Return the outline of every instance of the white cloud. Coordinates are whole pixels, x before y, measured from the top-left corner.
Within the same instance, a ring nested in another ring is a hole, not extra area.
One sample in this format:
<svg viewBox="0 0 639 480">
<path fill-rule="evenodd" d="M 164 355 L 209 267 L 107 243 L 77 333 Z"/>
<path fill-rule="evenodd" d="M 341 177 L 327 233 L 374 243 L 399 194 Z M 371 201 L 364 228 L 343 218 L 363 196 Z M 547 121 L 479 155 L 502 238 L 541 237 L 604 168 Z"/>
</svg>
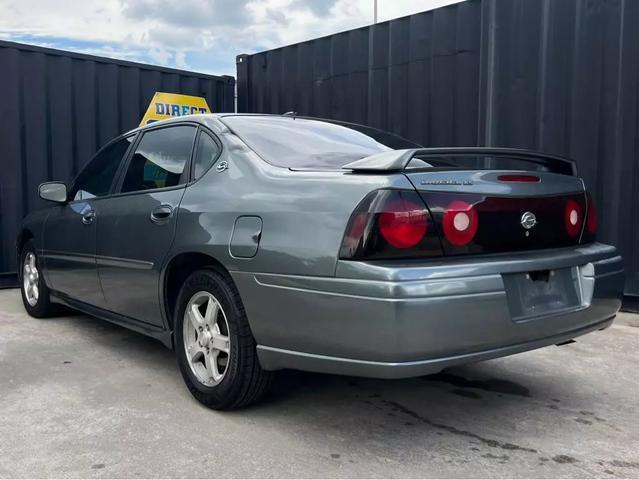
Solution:
<svg viewBox="0 0 639 480">
<path fill-rule="evenodd" d="M 81 2 L 61 0 L 0 0 L 0 37 L 64 48 L 127 59 L 140 59 L 163 65 L 186 69 L 190 68 L 211 73 L 234 75 L 234 60 L 236 55 L 289 44 L 370 24 L 373 18 L 373 0 L 180 0 L 85 0 Z M 379 0 L 379 22 L 456 2 L 461 0 Z"/>
</svg>

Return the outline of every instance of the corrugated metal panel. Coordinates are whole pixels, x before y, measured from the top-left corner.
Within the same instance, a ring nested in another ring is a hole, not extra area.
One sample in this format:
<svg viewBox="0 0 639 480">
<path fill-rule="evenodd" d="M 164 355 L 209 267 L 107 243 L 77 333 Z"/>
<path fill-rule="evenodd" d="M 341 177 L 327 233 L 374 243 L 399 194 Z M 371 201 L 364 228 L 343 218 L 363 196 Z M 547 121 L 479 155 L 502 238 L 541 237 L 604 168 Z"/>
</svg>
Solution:
<svg viewBox="0 0 639 480">
<path fill-rule="evenodd" d="M 638 118 L 639 2 L 632 0 L 469 0 L 463 3 L 253 55 L 241 55 L 237 57 L 238 111 L 272 113 L 296 111 L 300 114 L 354 121 L 386 129 L 427 146 L 458 146 L 481 145 L 530 148 L 573 157 L 592 191 L 599 209 L 600 239 L 618 245 L 624 256 L 628 273 L 627 293 L 639 294 L 639 130 Z"/>
<path fill-rule="evenodd" d="M 137 126 L 156 91 L 204 96 L 212 109 L 218 112 L 234 111 L 234 78 L 227 76 L 220 77 L 66 52 L 0 41 L 0 90 L 2 97 L 0 104 L 0 166 L 0 273 L 15 271 L 15 239 L 21 219 L 30 211 L 43 204 L 37 195 L 37 185 L 48 180 L 70 180 L 99 147 L 112 138 Z"/>
</svg>

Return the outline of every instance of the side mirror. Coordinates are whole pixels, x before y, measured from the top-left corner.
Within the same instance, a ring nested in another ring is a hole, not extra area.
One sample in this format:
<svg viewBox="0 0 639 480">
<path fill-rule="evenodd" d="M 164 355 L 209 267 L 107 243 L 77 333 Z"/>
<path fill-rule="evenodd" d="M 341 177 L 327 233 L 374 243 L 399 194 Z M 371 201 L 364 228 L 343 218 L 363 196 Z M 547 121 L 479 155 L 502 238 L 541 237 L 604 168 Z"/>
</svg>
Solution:
<svg viewBox="0 0 639 480">
<path fill-rule="evenodd" d="M 58 203 L 65 203 L 67 200 L 67 188 L 65 183 L 61 182 L 47 182 L 39 185 L 39 195 L 42 199 Z"/>
</svg>

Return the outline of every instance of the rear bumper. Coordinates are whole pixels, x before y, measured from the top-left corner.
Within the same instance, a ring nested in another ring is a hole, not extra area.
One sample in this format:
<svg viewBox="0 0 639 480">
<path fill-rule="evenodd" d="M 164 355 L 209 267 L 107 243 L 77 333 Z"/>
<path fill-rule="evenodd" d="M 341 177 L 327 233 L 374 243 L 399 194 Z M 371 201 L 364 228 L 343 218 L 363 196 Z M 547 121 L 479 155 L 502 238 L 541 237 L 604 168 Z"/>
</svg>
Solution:
<svg viewBox="0 0 639 480">
<path fill-rule="evenodd" d="M 265 369 L 290 368 L 331 373 L 388 378 L 399 378 L 429 374 L 452 365 L 499 357 L 558 343 L 610 325 L 621 304 L 624 281 L 621 259 L 615 248 L 600 243 L 581 247 L 469 259 L 460 258 L 428 263 L 406 262 L 400 265 L 395 262 L 339 262 L 335 278 L 244 273 L 234 272 L 233 276 L 242 296 L 258 346 L 259 359 Z M 511 274 L 570 268 L 579 293 L 578 305 L 558 311 L 525 316 L 515 311 L 508 285 Z"/>
</svg>

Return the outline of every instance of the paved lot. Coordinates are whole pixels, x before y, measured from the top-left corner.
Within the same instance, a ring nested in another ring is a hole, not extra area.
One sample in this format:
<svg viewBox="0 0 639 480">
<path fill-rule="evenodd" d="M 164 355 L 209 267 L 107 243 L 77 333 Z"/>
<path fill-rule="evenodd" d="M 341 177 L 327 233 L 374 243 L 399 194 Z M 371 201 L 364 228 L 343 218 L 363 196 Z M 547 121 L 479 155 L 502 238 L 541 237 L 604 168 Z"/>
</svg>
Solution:
<svg viewBox="0 0 639 480">
<path fill-rule="evenodd" d="M 238 477 L 350 477 L 373 476 L 396 477 L 512 477 L 639 477 L 639 316 L 624 315 L 612 328 L 582 338 L 576 343 L 455 369 L 434 376 L 400 381 L 381 381 L 290 372 L 282 374 L 277 388 L 266 403 L 241 412 L 221 413 L 207 410 L 193 400 L 182 383 L 172 353 L 158 343 L 124 329 L 81 315 L 45 320 L 32 319 L 25 314 L 16 290 L 0 290 L 0 477 Z"/>
</svg>

